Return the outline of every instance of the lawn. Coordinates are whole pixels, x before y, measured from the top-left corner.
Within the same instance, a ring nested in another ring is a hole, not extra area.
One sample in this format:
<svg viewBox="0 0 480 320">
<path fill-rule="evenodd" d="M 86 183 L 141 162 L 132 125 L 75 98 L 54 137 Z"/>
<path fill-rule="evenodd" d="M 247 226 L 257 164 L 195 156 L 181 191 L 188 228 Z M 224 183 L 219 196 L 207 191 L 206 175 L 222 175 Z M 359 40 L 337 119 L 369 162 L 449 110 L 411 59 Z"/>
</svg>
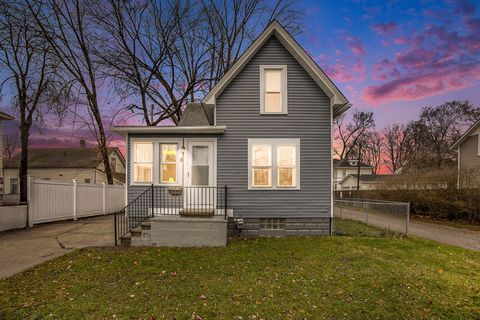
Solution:
<svg viewBox="0 0 480 320">
<path fill-rule="evenodd" d="M 95 248 L 79 250 L 6 280 L 0 281 L 0 319 L 244 319 L 402 319 L 406 318 L 425 319 L 437 318 L 460 319 L 480 318 L 480 253 L 413 238 L 407 239 L 396 237 L 358 237 L 336 236 L 327 237 L 263 238 L 233 240 L 227 247 L 179 249 L 157 248 Z"/>
</svg>

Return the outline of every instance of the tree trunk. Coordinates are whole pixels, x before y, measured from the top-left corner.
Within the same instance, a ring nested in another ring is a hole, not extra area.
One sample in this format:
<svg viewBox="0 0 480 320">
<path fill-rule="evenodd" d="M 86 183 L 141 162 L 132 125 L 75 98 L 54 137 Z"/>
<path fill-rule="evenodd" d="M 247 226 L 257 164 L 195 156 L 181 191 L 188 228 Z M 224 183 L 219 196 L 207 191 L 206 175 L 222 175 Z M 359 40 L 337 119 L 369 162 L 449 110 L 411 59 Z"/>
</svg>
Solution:
<svg viewBox="0 0 480 320">
<path fill-rule="evenodd" d="M 98 148 L 99 148 L 104 166 L 105 173 L 107 177 L 107 183 L 111 185 L 113 185 L 113 176 L 111 168 L 109 159 L 108 148 L 106 144 L 106 141 L 103 135 L 100 138 L 100 142 Z"/>
<path fill-rule="evenodd" d="M 20 129 L 21 129 L 21 137 L 20 135 L 21 143 L 21 159 L 19 171 L 20 187 L 20 203 L 27 203 L 27 186 L 28 164 L 28 154 L 29 132 L 29 126 L 22 125 Z"/>
</svg>

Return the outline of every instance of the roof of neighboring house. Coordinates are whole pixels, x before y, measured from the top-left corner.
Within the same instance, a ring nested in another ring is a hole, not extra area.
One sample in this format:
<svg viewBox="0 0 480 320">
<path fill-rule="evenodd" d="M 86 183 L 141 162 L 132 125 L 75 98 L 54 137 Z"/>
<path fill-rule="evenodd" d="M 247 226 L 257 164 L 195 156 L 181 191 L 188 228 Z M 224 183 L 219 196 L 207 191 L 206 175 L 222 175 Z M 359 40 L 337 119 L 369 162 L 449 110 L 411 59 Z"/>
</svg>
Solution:
<svg viewBox="0 0 480 320">
<path fill-rule="evenodd" d="M 386 181 L 394 175 L 390 174 L 373 174 L 371 175 L 360 175 L 360 181 L 363 183 L 373 183 L 382 182 Z M 341 184 L 350 177 L 355 179 L 358 180 L 358 175 L 354 174 L 350 174 L 346 176 L 339 182 Z"/>
<path fill-rule="evenodd" d="M 123 183 L 125 183 L 126 179 L 126 177 L 125 173 L 117 172 L 113 172 L 113 177 L 114 179 Z"/>
<path fill-rule="evenodd" d="M 59 168 L 96 168 L 102 161 L 101 156 L 97 148 L 77 147 L 79 148 L 33 148 L 29 149 L 28 153 L 29 168 L 50 168 L 54 169 Z M 4 166 L 5 169 L 14 168 L 19 168 L 20 164 L 21 153 L 17 153 L 15 156 L 5 161 Z M 116 152 L 120 155 L 120 160 L 125 163 L 123 156 L 117 147 L 108 147 L 109 154 Z"/>
<path fill-rule="evenodd" d="M 14 120 L 14 117 L 10 115 L 0 111 L 0 120 Z"/>
<path fill-rule="evenodd" d="M 358 161 L 355 159 L 333 159 L 334 162 L 333 163 L 334 168 L 356 168 L 358 167 L 358 163 L 357 165 L 350 165 L 349 161 Z M 360 167 L 363 168 L 373 168 L 373 167 L 369 165 L 362 162 L 360 162 Z"/>
<path fill-rule="evenodd" d="M 455 149 L 461 145 L 468 137 L 478 129 L 480 128 L 480 119 L 472 125 L 451 147 L 451 149 Z"/>
<path fill-rule="evenodd" d="M 317 84 L 325 93 L 330 99 L 331 105 L 333 108 L 333 116 L 337 117 L 350 108 L 350 103 L 340 90 L 335 85 L 329 77 L 325 73 L 297 42 L 277 21 L 273 21 L 247 49 L 238 60 L 211 90 L 202 101 L 208 104 L 215 104 L 216 99 L 236 76 L 238 75 L 258 51 L 268 40 L 271 36 L 275 36 L 302 66 Z"/>
<path fill-rule="evenodd" d="M 214 126 L 214 119 L 215 105 L 210 104 L 198 103 L 189 103 L 185 109 L 182 117 L 180 121 L 179 126 Z"/>
</svg>

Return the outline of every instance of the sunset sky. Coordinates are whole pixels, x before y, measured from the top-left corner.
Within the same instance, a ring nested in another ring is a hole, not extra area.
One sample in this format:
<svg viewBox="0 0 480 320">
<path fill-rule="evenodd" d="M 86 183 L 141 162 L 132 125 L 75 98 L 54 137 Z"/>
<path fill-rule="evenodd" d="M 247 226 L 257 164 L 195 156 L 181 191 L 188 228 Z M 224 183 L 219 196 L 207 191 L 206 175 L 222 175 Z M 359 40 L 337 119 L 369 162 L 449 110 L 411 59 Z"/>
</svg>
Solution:
<svg viewBox="0 0 480 320">
<path fill-rule="evenodd" d="M 296 36 L 299 42 L 333 80 L 357 109 L 374 111 L 377 125 L 380 129 L 389 124 L 406 122 L 417 117 L 422 106 L 439 104 L 452 99 L 469 99 L 475 106 L 480 106 L 480 7 L 473 2 L 441 1 L 308 1 L 299 2 L 300 9 L 304 12 L 304 33 Z M 80 138 L 88 139 L 88 132 L 67 118 L 58 127 L 58 120 L 51 116 L 46 116 L 46 129 L 34 131 L 31 136 L 31 146 L 77 146 Z M 105 116 L 111 115 L 124 106 L 105 94 L 103 99 Z M 7 98 L 0 101 L 1 111 L 12 113 Z M 6 125 L 6 132 L 10 134 L 18 131 L 15 124 L 11 122 Z M 122 145 L 120 137 L 116 137 L 112 143 Z"/>
</svg>

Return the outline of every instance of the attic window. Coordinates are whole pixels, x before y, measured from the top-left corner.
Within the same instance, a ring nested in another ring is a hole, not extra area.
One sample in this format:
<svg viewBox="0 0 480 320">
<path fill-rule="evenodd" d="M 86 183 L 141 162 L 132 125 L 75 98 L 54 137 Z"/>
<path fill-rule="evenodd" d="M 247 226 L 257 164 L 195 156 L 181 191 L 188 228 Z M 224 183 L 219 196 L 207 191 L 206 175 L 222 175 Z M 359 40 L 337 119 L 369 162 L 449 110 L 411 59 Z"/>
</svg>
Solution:
<svg viewBox="0 0 480 320">
<path fill-rule="evenodd" d="M 260 114 L 287 114 L 287 65 L 262 65 L 260 68 Z"/>
</svg>

